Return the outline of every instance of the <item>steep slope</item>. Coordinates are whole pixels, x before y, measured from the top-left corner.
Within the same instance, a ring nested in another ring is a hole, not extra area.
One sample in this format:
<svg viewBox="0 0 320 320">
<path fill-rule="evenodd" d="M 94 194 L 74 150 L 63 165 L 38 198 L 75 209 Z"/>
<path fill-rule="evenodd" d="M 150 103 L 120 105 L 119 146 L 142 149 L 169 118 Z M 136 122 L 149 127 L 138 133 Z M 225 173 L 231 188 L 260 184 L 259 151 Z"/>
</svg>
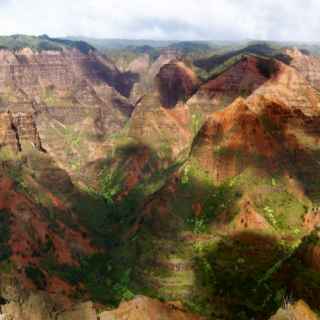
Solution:
<svg viewBox="0 0 320 320">
<path fill-rule="evenodd" d="M 1 169 L 0 200 L 1 222 L 1 275 L 0 282 L 1 294 L 5 294 L 7 287 L 6 277 L 11 279 L 12 284 L 17 283 L 19 284 L 16 290 L 16 299 L 22 298 L 25 290 L 46 290 L 47 294 L 60 296 L 61 307 L 68 303 L 76 291 L 76 287 L 60 277 L 53 271 L 55 266 L 62 265 L 71 267 L 78 266 L 80 262 L 80 257 L 91 256 L 99 251 L 90 239 L 88 229 L 82 224 L 77 215 L 68 205 L 64 203 L 65 199 L 61 194 L 72 192 L 74 188 L 67 174 L 52 163 L 48 157 L 34 159 L 39 167 L 42 160 L 46 164 L 46 168 L 50 168 L 49 176 L 45 177 L 45 172 L 39 169 L 36 176 L 30 175 L 30 165 L 22 160 L 14 163 L 2 162 Z M 12 298 L 9 294 L 8 301 Z"/>
<path fill-rule="evenodd" d="M 192 69 L 181 62 L 175 61 L 165 64 L 155 78 L 155 85 L 152 93 L 144 96 L 136 108 L 131 120 L 129 135 L 160 150 L 167 147 L 168 157 L 176 158 L 179 153 L 188 149 L 194 136 L 209 115 L 215 111 L 225 107 L 240 95 L 247 96 L 269 79 L 276 70 L 279 63 L 272 60 L 248 56 L 243 58 L 219 76 L 201 85 Z"/>
<path fill-rule="evenodd" d="M 59 50 L 44 50 L 25 48 L 17 50 L 0 49 L 0 106 L 1 116 L 4 120 L 2 128 L 3 136 L 1 144 L 2 148 L 8 146 L 15 150 L 28 152 L 34 148 L 43 152 L 47 152 L 62 167 L 72 174 L 79 177 L 81 169 L 91 162 L 105 157 L 105 153 L 110 149 L 110 136 L 118 132 L 124 127 L 130 116 L 134 107 L 123 95 L 130 91 L 130 81 L 125 81 L 122 75 L 112 62 L 89 47 L 88 51 L 80 51 L 76 45 L 71 46 L 72 42 L 49 40 L 60 45 Z"/>
<path fill-rule="evenodd" d="M 202 85 L 195 95 L 187 103 L 189 107 L 199 113 L 210 115 L 212 112 L 220 110 L 229 105 L 233 100 L 239 96 L 247 97 L 258 88 L 271 78 L 278 68 L 280 63 L 274 60 L 247 55 L 240 59 L 240 61 L 233 64 L 225 71 L 216 77 Z"/>
<path fill-rule="evenodd" d="M 130 121 L 129 135 L 157 150 L 163 158 L 175 159 L 179 153 L 187 147 L 189 142 L 192 137 L 192 118 L 185 102 L 196 90 L 199 83 L 195 74 L 182 61 L 172 60 L 162 66 L 156 75 L 154 80 L 153 91 L 144 96 L 137 105 Z M 154 75 L 160 61 L 149 70 Z"/>
<path fill-rule="evenodd" d="M 1 188 L 0 192 L 1 226 L 1 267 L 0 288 L 1 304 L 10 304 L 5 313 L 12 307 L 13 313 L 19 318 L 33 301 L 38 301 L 37 294 L 42 290 L 56 303 L 55 308 L 61 312 L 76 301 L 91 298 L 100 303 L 117 304 L 121 298 L 105 287 L 97 284 L 96 269 L 114 263 L 111 254 L 105 254 L 108 241 L 114 238 L 110 230 L 110 221 L 106 216 L 108 209 L 104 200 L 92 192 L 88 184 L 80 183 L 89 180 L 95 185 L 99 184 L 99 175 L 101 168 L 88 172 L 84 170 L 92 162 L 106 158 L 114 143 L 114 136 L 122 130 L 130 117 L 134 107 L 123 95 L 127 88 L 118 69 L 111 62 L 88 45 L 49 39 L 14 37 L 12 47 L 6 45 L 0 52 L 0 154 Z M 31 40 L 35 42 L 32 48 L 20 48 L 17 44 L 29 44 Z M 109 279 L 111 287 L 116 286 L 109 274 L 105 279 Z M 15 284 L 11 294 L 10 283 Z M 36 298 L 27 298 L 34 293 Z"/>
<path fill-rule="evenodd" d="M 320 97 L 316 87 L 316 78 L 297 64 L 287 65 L 275 59 L 272 51 L 269 58 L 249 54 L 240 57 L 212 79 L 201 83 L 191 65 L 171 52 L 162 54 L 154 61 L 146 54 L 131 61 L 121 72 L 108 59 L 89 47 L 85 50 L 77 44 L 46 38 L 36 40 L 32 50 L 18 47 L 0 50 L 0 163 L 0 304 L 5 315 L 29 319 L 33 309 L 38 318 L 68 320 L 82 317 L 90 319 L 136 319 L 160 317 L 166 319 L 199 319 L 185 312 L 185 308 L 210 319 L 268 319 L 290 294 L 295 299 L 303 299 L 315 309 L 319 306 L 319 241 L 308 235 L 320 221 L 317 207 L 320 200 L 319 151 Z M 133 299 L 137 293 L 167 301 L 163 302 L 139 296 Z M 43 49 L 44 40 L 56 49 Z M 78 303 L 91 298 L 96 305 Z M 118 305 L 122 301 L 119 309 L 102 311 Z"/>
<path fill-rule="evenodd" d="M 284 272 L 278 272 L 294 253 L 304 235 L 315 226 L 316 221 L 310 211 L 319 201 L 319 118 L 319 94 L 297 70 L 278 61 L 264 60 L 259 70 L 256 57 L 248 57 L 215 79 L 202 86 L 199 92 L 212 89 L 213 97 L 224 90 L 236 99 L 227 108 L 219 103 L 207 102 L 210 108 L 219 107 L 218 111 L 212 113 L 194 140 L 189 158 L 158 192 L 149 198 L 137 223 L 141 230 L 140 249 L 144 254 L 139 263 L 136 273 L 137 280 L 143 278 L 150 290 L 167 299 L 180 299 L 196 310 L 205 310 L 212 318 L 233 319 L 237 317 L 263 319 L 271 316 L 279 307 L 283 298 L 290 291 L 295 298 L 304 298 L 309 304 L 317 296 L 318 286 L 309 298 L 305 292 L 292 287 Z M 240 85 L 233 86 L 231 78 L 253 90 L 238 99 Z"/>
<path fill-rule="evenodd" d="M 320 71 L 320 59 L 317 57 L 307 53 L 301 51 L 296 48 L 292 49 L 288 49 L 284 52 L 291 58 L 290 65 L 296 69 L 306 80 L 310 82 L 313 87 L 319 90 L 320 88 L 320 81 L 319 77 Z"/>
<path fill-rule="evenodd" d="M 283 52 L 280 45 L 266 42 L 252 42 L 247 44 L 234 44 L 229 47 L 222 48 L 216 52 L 211 56 L 202 58 L 194 59 L 194 65 L 199 68 L 199 72 L 203 77 L 207 79 L 211 77 L 215 76 L 224 71 L 234 64 L 241 60 L 244 56 L 249 55 L 253 55 L 270 59 L 274 58 L 285 63 L 290 63 L 290 57 Z"/>
</svg>

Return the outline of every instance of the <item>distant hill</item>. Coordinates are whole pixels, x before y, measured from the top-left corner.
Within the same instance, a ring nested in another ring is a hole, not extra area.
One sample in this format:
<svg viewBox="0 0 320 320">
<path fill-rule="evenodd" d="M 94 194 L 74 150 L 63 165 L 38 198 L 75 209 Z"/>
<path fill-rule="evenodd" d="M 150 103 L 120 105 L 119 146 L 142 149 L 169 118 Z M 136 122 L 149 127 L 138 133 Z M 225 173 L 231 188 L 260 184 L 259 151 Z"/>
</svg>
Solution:
<svg viewBox="0 0 320 320">
<path fill-rule="evenodd" d="M 214 77 L 224 71 L 232 65 L 237 62 L 241 60 L 243 56 L 248 55 L 255 55 L 263 57 L 275 58 L 287 64 L 291 63 L 290 62 L 290 57 L 284 54 L 282 48 L 274 44 L 269 43 L 265 42 L 259 42 L 255 43 L 249 43 L 247 46 L 239 47 L 235 49 L 226 48 L 224 51 L 222 50 L 214 52 L 211 56 L 197 59 L 198 58 L 194 59 L 193 63 L 196 67 L 200 69 L 199 74 L 202 78 L 209 78 Z"/>
<path fill-rule="evenodd" d="M 129 47 L 149 46 L 155 48 L 166 47 L 178 41 L 172 41 L 150 40 L 140 40 L 118 39 L 102 39 L 86 37 L 76 36 L 72 36 L 65 38 L 66 40 L 79 41 L 84 41 L 88 43 L 96 48 L 100 50 L 113 49 L 123 49 Z"/>
<path fill-rule="evenodd" d="M 28 47 L 34 50 L 42 51 L 45 50 L 57 50 L 61 51 L 65 48 L 77 48 L 82 52 L 87 53 L 91 50 L 96 50 L 92 46 L 83 41 L 78 41 L 65 39 L 51 38 L 46 35 L 36 36 L 21 35 L 17 35 L 7 36 L 0 36 L 0 48 L 5 49 L 13 50 L 17 50 Z"/>
</svg>

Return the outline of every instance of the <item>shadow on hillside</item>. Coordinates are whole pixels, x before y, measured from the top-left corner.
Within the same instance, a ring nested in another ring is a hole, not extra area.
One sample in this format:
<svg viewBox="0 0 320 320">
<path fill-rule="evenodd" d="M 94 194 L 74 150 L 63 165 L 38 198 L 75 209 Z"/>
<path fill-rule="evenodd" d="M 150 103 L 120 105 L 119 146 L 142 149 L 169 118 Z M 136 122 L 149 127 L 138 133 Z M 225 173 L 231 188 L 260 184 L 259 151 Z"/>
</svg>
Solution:
<svg viewBox="0 0 320 320">
<path fill-rule="evenodd" d="M 126 72 L 122 73 L 117 70 L 115 70 L 110 66 L 106 63 L 102 63 L 99 59 L 89 59 L 84 61 L 83 66 L 88 75 L 99 81 L 104 82 L 110 86 L 115 88 L 120 94 L 127 98 L 130 96 L 134 84 L 140 80 L 139 74 L 131 72 Z"/>
<path fill-rule="evenodd" d="M 228 312 L 225 319 L 234 319 L 235 315 L 238 319 L 265 319 L 279 307 L 285 297 L 289 296 L 294 292 L 297 298 L 302 297 L 313 306 L 317 300 L 316 296 L 319 292 L 319 287 L 314 288 L 310 279 L 305 280 L 310 273 L 300 271 L 295 260 L 287 260 L 288 252 L 276 239 L 270 236 L 248 232 L 242 232 L 221 241 L 213 247 L 208 249 L 206 254 L 195 261 L 197 286 L 194 291 L 205 292 L 207 300 L 199 302 L 209 309 L 223 310 L 223 305 Z M 120 273 L 120 277 L 127 277 L 127 271 L 136 267 L 140 257 L 144 255 L 143 247 L 137 245 L 135 238 L 139 229 L 135 228 L 138 222 L 146 227 L 150 227 L 148 219 L 144 220 L 139 220 L 142 210 L 142 204 L 151 199 L 153 194 L 162 188 L 167 178 L 171 177 L 176 168 L 172 168 L 168 171 L 157 171 L 156 166 L 152 168 L 148 167 L 142 169 L 143 174 L 139 178 L 144 179 L 149 173 L 152 180 L 147 180 L 116 201 L 109 192 L 115 184 L 119 182 L 108 179 L 104 181 L 106 189 L 101 193 L 90 190 L 80 190 L 74 185 L 66 172 L 60 168 L 46 155 L 41 155 L 22 164 L 31 168 L 37 182 L 57 196 L 68 205 L 69 209 L 65 212 L 58 213 L 56 217 L 64 222 L 68 219 L 67 224 L 77 229 L 82 225 L 86 228 L 89 237 L 96 246 L 103 248 L 112 261 L 112 265 L 121 270 L 125 267 L 125 273 Z M 116 152 L 113 158 L 105 160 L 102 166 L 108 169 L 113 166 L 114 157 L 122 158 L 123 162 L 118 168 L 115 162 L 116 171 L 127 177 L 126 171 L 143 162 L 138 158 L 144 155 L 146 151 L 153 152 L 140 144 L 121 148 Z M 94 283 L 100 282 L 99 274 L 103 268 L 108 268 L 103 259 L 90 275 L 96 279 Z M 186 194 L 198 188 L 192 185 L 183 187 Z M 293 282 L 295 274 L 300 274 L 301 282 Z M 160 205 L 163 196 L 166 201 L 166 194 L 160 193 Z M 151 215 L 149 219 L 157 219 L 158 215 Z M 165 216 L 166 222 L 170 224 L 169 218 Z M 311 287 L 303 287 L 307 282 Z M 133 163 L 130 157 L 137 158 Z M 185 205 L 182 200 L 178 206 Z M 153 188 L 147 190 L 153 183 Z M 105 291 L 101 289 L 104 295 Z"/>
<path fill-rule="evenodd" d="M 66 171 L 58 167 L 48 154 L 43 154 L 35 151 L 18 159 L 1 163 L 1 170 L 5 175 L 9 175 L 15 182 L 14 187 L 17 192 L 25 195 L 30 203 L 30 207 L 39 213 L 42 223 L 46 224 L 51 233 L 46 238 L 46 243 L 36 242 L 33 257 L 37 257 L 37 262 L 28 265 L 23 271 L 33 282 L 38 289 L 46 289 L 45 275 L 58 277 L 78 291 L 77 296 L 71 296 L 75 301 L 79 298 L 88 297 L 94 301 L 116 306 L 125 297 L 132 297 L 130 275 L 136 264 L 136 245 L 134 237 L 136 233 L 132 232 L 132 237 L 127 237 L 127 235 L 136 222 L 139 213 L 138 209 L 145 195 L 139 187 L 117 202 L 102 192 L 93 191 L 89 188 L 80 189 L 74 184 Z M 84 253 L 87 249 L 81 247 L 81 241 L 73 240 L 66 249 L 71 251 L 73 261 L 77 261 L 78 265 L 66 263 L 60 264 L 56 254 L 58 241 L 53 244 L 57 237 L 64 237 L 66 233 L 73 234 L 74 239 L 89 240 L 94 247 L 98 250 L 95 254 L 87 256 Z M 33 230 L 36 240 L 38 233 L 42 232 L 40 224 L 35 226 Z M 20 228 L 28 228 L 28 222 Z M 23 208 L 19 210 L 27 210 Z"/>
<path fill-rule="evenodd" d="M 307 196 L 314 202 L 320 203 L 320 153 L 318 149 L 303 144 L 304 135 L 309 136 L 320 142 L 320 132 L 319 128 L 320 122 L 320 117 L 309 117 L 303 114 L 300 110 L 288 111 L 281 110 L 281 107 L 274 104 L 267 107 L 261 117 L 265 119 L 269 119 L 269 127 L 267 124 L 267 129 L 274 138 L 282 142 L 284 147 L 281 153 L 277 155 L 277 165 L 280 172 L 289 172 L 290 177 L 293 177 L 299 181 Z M 296 129 L 295 135 L 287 133 L 287 125 Z M 302 129 L 303 135 L 298 131 Z"/>
<path fill-rule="evenodd" d="M 122 95 L 128 98 L 130 97 L 132 90 L 135 84 L 136 83 L 140 81 L 140 76 L 139 74 L 128 71 L 123 73 L 122 73 L 117 77 L 117 81 L 115 87 Z"/>
<path fill-rule="evenodd" d="M 190 78 L 186 71 L 179 69 L 181 68 L 173 63 L 171 65 L 170 63 L 163 66 L 160 70 L 155 79 L 155 86 L 159 92 L 160 98 L 160 102 L 163 107 L 170 109 L 175 107 L 179 101 L 185 102 L 197 91 L 197 87 Z"/>
<path fill-rule="evenodd" d="M 252 232 L 241 232 L 224 239 L 206 250 L 206 254 L 198 257 L 195 261 L 196 278 L 197 284 L 195 291 L 195 302 L 202 293 L 206 298 L 197 302 L 201 308 L 211 310 L 213 316 L 223 319 L 252 319 L 263 320 L 267 319 L 279 309 L 284 302 L 291 298 L 296 299 L 305 299 L 309 304 L 313 299 L 319 300 L 320 287 L 317 287 L 309 297 L 302 290 L 298 290 L 291 285 L 297 275 L 295 248 L 289 246 L 285 247 L 279 240 L 271 236 Z M 310 281 L 299 283 L 304 286 L 305 292 L 310 292 Z"/>
<path fill-rule="evenodd" d="M 320 142 L 320 116 L 309 117 L 305 115 L 299 110 L 289 110 L 280 105 L 269 101 L 262 112 L 257 115 L 256 127 L 252 124 L 240 127 L 235 127 L 236 132 L 244 136 L 248 140 L 243 140 L 239 146 L 233 147 L 223 146 L 223 138 L 225 134 L 220 128 L 213 136 L 205 137 L 214 147 L 218 146 L 214 152 L 214 156 L 217 160 L 215 165 L 220 165 L 217 170 L 222 169 L 226 169 L 228 164 L 233 164 L 234 175 L 239 175 L 248 168 L 255 168 L 264 172 L 270 177 L 280 177 L 287 173 L 289 178 L 299 183 L 305 193 L 313 202 L 320 203 L 320 152 L 316 145 Z M 204 143 L 208 143 L 203 137 L 203 132 L 207 131 L 202 129 L 195 139 L 192 148 L 192 152 L 195 157 L 200 156 Z M 237 121 L 246 123 L 246 116 Z M 265 146 L 265 150 L 261 150 L 260 144 Z M 311 138 L 315 142 L 311 146 Z M 249 145 L 251 152 L 247 151 Z M 287 128 L 290 127 L 291 133 Z M 271 155 L 266 156 L 267 152 Z M 250 135 L 246 134 L 251 131 Z"/>
<path fill-rule="evenodd" d="M 169 163 L 163 164 L 157 153 L 148 146 L 135 141 L 130 141 L 120 145 L 106 158 L 92 163 L 81 169 L 82 184 L 86 184 L 86 177 L 90 177 L 86 186 L 81 190 L 74 184 L 66 171 L 58 166 L 47 154 L 37 153 L 33 156 L 28 156 L 26 164 L 31 170 L 36 181 L 44 188 L 56 195 L 64 202 L 76 219 L 88 229 L 95 244 L 109 249 L 114 246 L 119 246 L 130 237 L 135 235 L 137 227 L 141 224 L 141 215 L 143 204 L 155 193 L 162 188 L 167 180 L 181 164 L 177 163 Z"/>
<path fill-rule="evenodd" d="M 196 60 L 194 63 L 196 66 L 207 71 L 210 71 L 220 65 L 225 63 L 229 60 L 238 56 L 246 55 L 251 54 L 264 56 L 269 57 L 274 57 L 283 62 L 289 65 L 291 58 L 287 55 L 283 54 L 280 50 L 276 50 L 272 48 L 266 44 L 260 43 L 262 44 L 253 44 L 248 46 L 243 49 L 231 51 L 220 55 L 215 55 L 208 58 Z"/>
</svg>

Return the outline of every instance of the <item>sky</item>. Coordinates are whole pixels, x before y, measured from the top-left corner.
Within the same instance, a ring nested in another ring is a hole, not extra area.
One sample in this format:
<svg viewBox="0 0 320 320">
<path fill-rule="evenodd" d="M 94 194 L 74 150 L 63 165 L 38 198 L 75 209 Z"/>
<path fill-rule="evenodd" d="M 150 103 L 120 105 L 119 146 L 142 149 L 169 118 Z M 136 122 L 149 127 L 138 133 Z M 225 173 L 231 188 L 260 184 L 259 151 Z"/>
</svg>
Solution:
<svg viewBox="0 0 320 320">
<path fill-rule="evenodd" d="M 45 34 L 56 37 L 69 36 L 82 36 L 102 38 L 148 39 L 165 40 L 248 40 L 246 39 L 289 41 L 320 41 L 320 0 L 53 0 L 0 0 L 0 34 L 5 35 L 22 33 L 36 35 Z"/>
</svg>

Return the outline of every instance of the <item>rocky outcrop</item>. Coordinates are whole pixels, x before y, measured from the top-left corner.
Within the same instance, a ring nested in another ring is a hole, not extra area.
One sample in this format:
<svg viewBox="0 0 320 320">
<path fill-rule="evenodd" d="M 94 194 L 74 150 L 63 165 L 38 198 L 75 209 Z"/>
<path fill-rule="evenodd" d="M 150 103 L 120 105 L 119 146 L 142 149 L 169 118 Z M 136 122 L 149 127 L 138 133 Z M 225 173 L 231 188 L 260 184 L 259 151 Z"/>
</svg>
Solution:
<svg viewBox="0 0 320 320">
<path fill-rule="evenodd" d="M 239 174 L 248 166 L 253 165 L 252 161 L 255 161 L 254 157 L 261 157 L 261 159 L 266 159 L 271 167 L 276 159 L 281 154 L 282 146 L 277 140 L 269 134 L 260 119 L 259 115 L 250 109 L 249 105 L 242 98 L 238 98 L 236 101 L 223 111 L 213 114 L 203 127 L 200 132 L 193 148 L 193 154 L 201 164 L 202 167 L 207 169 L 212 175 L 215 181 L 221 182 L 228 178 L 233 177 Z M 273 104 L 269 104 L 266 108 L 271 108 Z"/>
<path fill-rule="evenodd" d="M 270 320 L 316 320 L 320 319 L 318 317 L 310 308 L 304 301 L 300 300 L 299 301 L 293 304 L 289 304 L 283 308 L 280 309 L 275 315 L 270 318 Z"/>
<path fill-rule="evenodd" d="M 127 80 L 107 58 L 94 51 L 82 52 L 77 49 L 65 49 L 61 51 L 33 51 L 29 48 L 18 51 L 0 50 L 0 112 L 3 119 L 1 126 L 0 147 L 10 146 L 13 150 L 27 153 L 35 149 L 49 154 L 62 167 L 70 173 L 79 174 L 80 168 L 100 157 L 100 152 L 87 152 L 87 150 L 96 150 L 101 149 L 101 154 L 105 155 L 107 151 L 106 138 L 122 129 L 130 117 L 134 107 L 123 95 L 129 90 Z M 82 158 L 82 152 L 87 155 Z"/>
<path fill-rule="evenodd" d="M 197 77 L 193 71 L 185 66 L 182 62 L 172 62 L 162 67 L 156 77 L 156 81 L 158 88 L 160 96 L 160 101 L 162 106 L 166 108 L 174 108 L 179 101 L 186 101 L 195 91 L 199 85 L 199 81 Z"/>
<path fill-rule="evenodd" d="M 85 79 L 95 83 L 106 83 L 110 86 L 115 86 L 119 73 L 112 63 L 93 52 L 85 54 L 76 49 L 68 49 L 63 52 L 59 51 L 49 51 L 35 52 L 27 48 L 22 50 L 14 52 L 7 50 L 0 50 L 0 87 L 1 91 L 5 90 L 10 86 L 22 89 L 28 94 L 40 93 L 40 89 L 51 86 L 53 86 L 58 90 L 65 91 L 74 87 L 77 83 L 81 83 Z"/>
<path fill-rule="evenodd" d="M 255 57 L 250 55 L 244 57 L 238 62 L 222 73 L 213 79 L 208 81 L 202 85 L 195 95 L 187 102 L 189 108 L 197 110 L 207 116 L 216 111 L 221 110 L 227 106 L 240 96 L 247 97 L 267 81 L 271 77 L 275 75 L 271 74 L 268 74 L 260 67 L 265 64 L 268 66 L 269 60 Z M 276 66 L 279 62 L 275 62 Z"/>
<path fill-rule="evenodd" d="M 256 110 L 260 108 L 260 97 L 262 96 L 270 100 L 283 105 L 292 110 L 298 110 L 307 116 L 319 115 L 320 109 L 319 95 L 316 89 L 314 89 L 306 79 L 294 68 L 284 64 L 281 64 L 275 77 L 274 77 L 267 81 L 264 85 L 259 87 L 247 100 L 254 105 Z"/>
<path fill-rule="evenodd" d="M 127 302 L 123 302 L 117 309 L 99 313 L 94 307 L 92 302 L 86 302 L 67 307 L 67 310 L 63 310 L 62 306 L 52 299 L 59 299 L 56 297 L 50 297 L 44 293 L 30 293 L 22 300 L 18 300 L 2 305 L 0 313 L 0 319 L 9 320 L 98 320 L 185 320 L 198 320 L 203 319 L 185 311 L 179 304 L 171 303 L 163 303 L 157 300 L 149 298 L 143 296 L 139 296 L 132 300 Z"/>
<path fill-rule="evenodd" d="M 11 111 L 0 113 L 1 121 L 1 135 L 0 150 L 4 147 L 8 147 L 17 152 L 24 151 L 33 148 L 40 151 L 45 152 L 42 146 L 38 130 L 35 119 L 35 113 L 33 112 L 28 113 L 22 112 L 18 112 L 14 113 Z"/>
<path fill-rule="evenodd" d="M 269 169 L 283 167 L 291 168 L 290 163 L 294 161 L 293 156 L 300 157 L 300 161 L 305 162 L 304 176 L 308 167 L 313 166 L 311 158 L 316 156 L 307 150 L 312 149 L 319 143 L 320 134 L 316 124 L 319 120 L 320 110 L 320 101 L 319 96 L 315 89 L 292 67 L 279 63 L 275 74 L 267 80 L 248 97 L 244 100 L 239 98 L 223 111 L 214 113 L 203 127 L 195 142 L 194 152 L 198 153 L 198 157 L 205 167 L 215 167 L 215 176 L 216 181 L 239 174 L 253 158 L 261 157 L 259 161 L 269 166 Z"/>
<path fill-rule="evenodd" d="M 130 101 L 135 105 L 140 102 L 145 95 L 152 94 L 157 88 L 155 84 L 155 79 L 162 67 L 168 64 L 172 61 L 176 60 L 176 55 L 169 53 L 162 53 L 156 60 L 152 62 L 150 56 L 146 54 L 133 60 L 128 67 L 128 71 L 125 73 L 129 73 L 138 75 L 137 81 L 133 84 L 130 96 Z"/>
<path fill-rule="evenodd" d="M 99 315 L 100 320 L 142 320 L 140 319 L 149 320 L 200 320 L 201 318 L 197 316 L 189 314 L 175 305 L 167 303 L 162 303 L 156 300 L 146 297 L 140 296 L 131 301 L 122 303 L 118 309 L 104 312 Z"/>
<path fill-rule="evenodd" d="M 143 54 L 132 61 L 126 69 L 126 71 L 127 71 L 141 75 L 145 74 L 148 72 L 151 62 L 150 56 L 147 54 Z"/>
<path fill-rule="evenodd" d="M 70 310 L 63 312 L 57 316 L 56 320 L 80 320 L 78 319 L 85 320 L 97 320 L 101 319 L 97 317 L 97 313 L 94 307 L 92 302 L 85 302 L 87 303 L 82 303 L 75 306 L 70 309 Z"/>
<path fill-rule="evenodd" d="M 290 65 L 298 71 L 312 86 L 318 90 L 320 89 L 320 59 L 317 57 L 305 52 L 303 52 L 296 48 L 291 49 L 287 49 L 285 52 L 291 59 Z"/>
<path fill-rule="evenodd" d="M 159 151 L 165 153 L 162 156 L 169 158 L 175 158 L 181 151 L 186 150 L 190 146 L 193 135 L 193 122 L 192 115 L 185 102 L 188 98 L 197 88 L 199 81 L 193 71 L 180 61 L 175 61 L 163 66 L 156 77 L 156 88 L 154 92 L 143 97 L 136 107 L 131 117 L 129 135 Z"/>
<path fill-rule="evenodd" d="M 92 302 L 81 303 L 71 306 L 64 307 L 62 297 L 56 296 L 50 296 L 44 292 L 33 292 L 25 293 L 20 297 L 21 291 L 14 299 L 12 296 L 10 302 L 3 304 L 0 310 L 0 319 L 7 320 L 81 320 L 98 320 L 96 308 L 95 310 Z"/>
<path fill-rule="evenodd" d="M 0 144 L 1 148 L 5 147 L 6 146 L 10 146 L 15 152 L 20 151 L 21 147 L 19 143 L 19 141 L 17 131 L 13 126 L 12 117 L 9 113 L 1 113 L 0 116 Z"/>
<path fill-rule="evenodd" d="M 6 320 L 51 320 L 55 319 L 54 317 L 55 311 L 55 307 L 53 303 L 49 298 L 44 295 L 36 294 L 31 294 L 23 301 L 12 301 L 9 303 L 2 306 L 1 309 L 0 318 L 1 316 Z"/>
</svg>

